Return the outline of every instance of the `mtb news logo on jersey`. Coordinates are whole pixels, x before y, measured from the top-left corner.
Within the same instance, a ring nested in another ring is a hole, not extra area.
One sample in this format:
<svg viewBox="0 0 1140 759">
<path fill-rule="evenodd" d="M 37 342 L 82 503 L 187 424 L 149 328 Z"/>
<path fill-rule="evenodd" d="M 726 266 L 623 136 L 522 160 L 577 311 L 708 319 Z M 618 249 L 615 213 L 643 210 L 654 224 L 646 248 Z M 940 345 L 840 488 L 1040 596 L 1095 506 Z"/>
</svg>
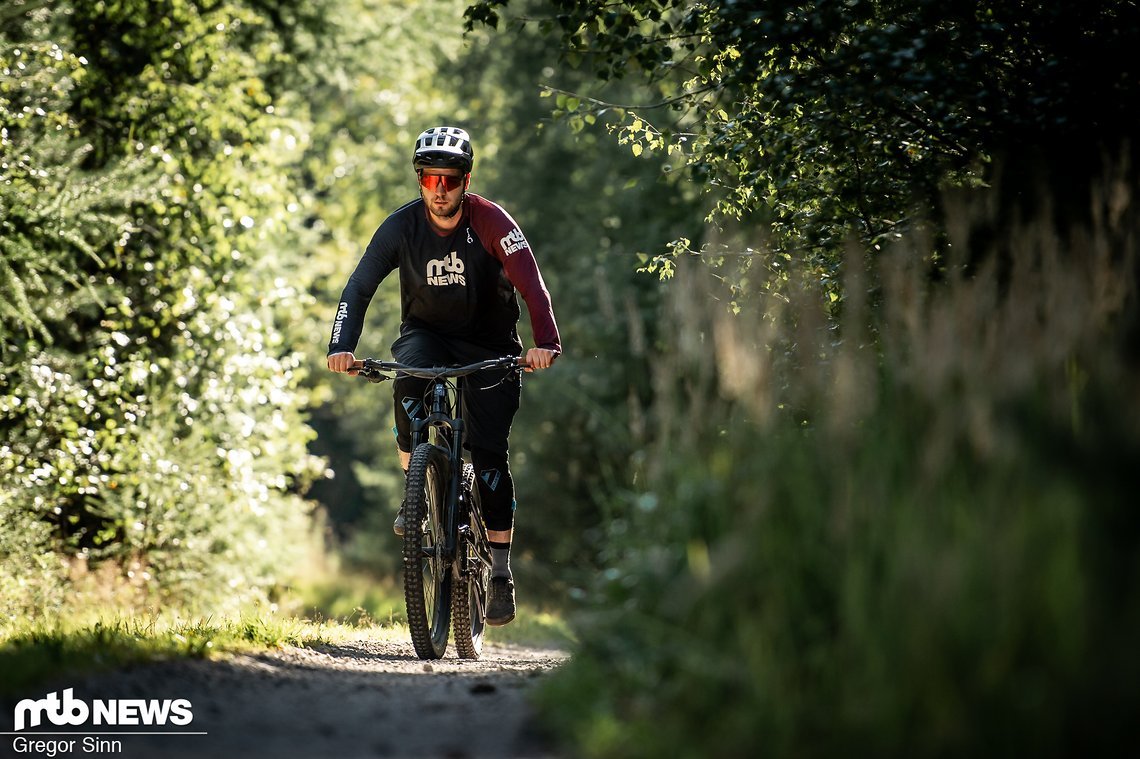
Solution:
<svg viewBox="0 0 1140 759">
<path fill-rule="evenodd" d="M 39 727 L 44 719 L 58 726 L 100 725 L 129 726 L 163 726 L 169 724 L 180 726 L 188 725 L 193 720 L 192 705 L 188 699 L 121 699 L 84 701 L 73 696 L 73 689 L 69 688 L 60 693 L 52 692 L 39 700 L 25 699 L 16 704 L 14 719 L 14 731 L 19 732 L 29 727 Z"/>
<path fill-rule="evenodd" d="M 336 343 L 339 341 L 343 326 L 344 321 L 347 317 L 348 313 L 348 304 L 345 302 L 340 302 L 335 319 L 332 337 L 332 342 Z"/>
<path fill-rule="evenodd" d="M 456 284 L 465 286 L 465 279 L 463 275 L 465 268 L 463 261 L 458 258 L 456 251 L 452 251 L 449 256 L 441 260 L 429 260 L 427 264 L 427 284 L 435 286 L 443 286 Z"/>
<path fill-rule="evenodd" d="M 500 244 L 506 257 L 524 248 L 529 248 L 529 245 L 524 236 L 519 228 L 515 227 L 505 236 L 500 239 Z"/>
</svg>

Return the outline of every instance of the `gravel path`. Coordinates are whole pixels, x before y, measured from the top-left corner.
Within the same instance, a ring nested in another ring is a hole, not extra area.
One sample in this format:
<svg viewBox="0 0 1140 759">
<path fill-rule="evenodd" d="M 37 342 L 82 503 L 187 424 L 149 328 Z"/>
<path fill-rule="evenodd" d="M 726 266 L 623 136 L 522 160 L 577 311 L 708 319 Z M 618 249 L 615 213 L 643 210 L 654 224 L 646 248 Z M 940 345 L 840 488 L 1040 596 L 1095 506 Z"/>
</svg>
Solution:
<svg viewBox="0 0 1140 759">
<path fill-rule="evenodd" d="M 308 649 L 292 648 L 256 655 L 238 655 L 214 661 L 182 661 L 148 665 L 55 688 L 74 687 L 74 697 L 86 701 L 116 699 L 188 699 L 192 705 L 193 721 L 185 726 L 146 727 L 62 728 L 49 724 L 27 729 L 18 737 L 24 740 L 70 740 L 68 735 L 27 735 L 32 730 L 70 730 L 149 731 L 144 735 L 103 735 L 75 740 L 69 752 L 58 751 L 55 756 L 96 756 L 184 758 L 387 757 L 511 757 L 558 758 L 547 740 L 535 730 L 526 696 L 538 679 L 567 659 L 562 651 L 485 644 L 482 660 L 466 661 L 450 657 L 427 663 L 416 658 L 409 643 L 360 640 Z M 22 750 L 9 733 L 0 744 L 0 756 L 48 757 L 47 751 Z M 155 735 L 154 730 L 202 732 L 206 735 Z M 13 709 L 6 705 L 3 730 L 12 730 Z"/>
</svg>

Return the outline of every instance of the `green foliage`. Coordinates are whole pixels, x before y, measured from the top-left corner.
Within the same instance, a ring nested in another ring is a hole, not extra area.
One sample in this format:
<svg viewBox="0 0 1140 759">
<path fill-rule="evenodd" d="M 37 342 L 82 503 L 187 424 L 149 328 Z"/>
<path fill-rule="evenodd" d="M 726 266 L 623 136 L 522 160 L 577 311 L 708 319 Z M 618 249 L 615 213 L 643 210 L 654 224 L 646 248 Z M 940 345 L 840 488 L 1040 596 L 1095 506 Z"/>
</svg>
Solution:
<svg viewBox="0 0 1140 759">
<path fill-rule="evenodd" d="M 147 161 L 131 157 L 100 171 L 86 172 L 79 168 L 91 149 L 76 138 L 80 127 L 69 114 L 70 94 L 85 74 L 85 61 L 52 43 L 15 44 L 4 41 L 1 45 L 5 74 L 0 85 L 0 145 L 5 177 L 0 189 L 4 234 L 0 241 L 0 284 L 5 294 L 0 321 L 0 359 L 3 363 L 0 408 L 7 441 L 0 449 L 0 510 L 3 514 L 0 559 L 4 566 L 0 592 L 4 608 L 29 588 L 50 587 L 64 567 L 60 557 L 44 551 L 51 541 L 52 521 L 59 523 L 58 493 L 77 494 L 99 484 L 83 462 L 92 455 L 96 434 L 83 423 L 95 404 L 93 396 L 77 377 L 83 362 L 72 355 L 42 356 L 30 363 L 26 357 L 60 330 L 70 330 L 70 313 L 104 307 L 108 293 L 105 283 L 79 274 L 83 265 L 103 266 L 107 248 L 129 227 L 127 207 L 156 195 L 149 182 L 155 175 Z M 50 600 L 34 596 L 37 607 Z"/>
<path fill-rule="evenodd" d="M 809 277 L 834 277 L 845 238 L 853 236 L 866 245 L 880 244 L 916 218 L 937 220 L 941 188 L 991 181 L 1001 168 L 1010 204 L 1032 203 L 1045 185 L 1066 214 L 1084 215 L 1089 199 L 1081 190 L 1126 143 L 1140 114 L 1135 89 L 1136 62 L 1128 47 L 1140 31 L 1140 13 L 1135 5 L 1107 0 L 1082 5 L 918 2 L 700 2 L 649 0 L 627 3 L 550 1 L 523 3 L 510 27 L 532 24 L 558 42 L 563 61 L 595 73 L 599 82 L 551 87 L 558 95 L 555 112 L 579 129 L 584 121 L 600 120 L 638 155 L 651 150 L 683 153 L 691 180 L 711 194 L 711 221 L 731 227 L 739 221 L 768 228 L 771 246 L 805 261 Z M 497 25 L 505 0 L 480 0 L 467 9 L 468 26 Z M 624 103 L 612 94 L 612 81 L 629 77 L 646 85 L 639 99 Z M 752 258 L 735 258 L 747 271 Z"/>
<path fill-rule="evenodd" d="M 1 324 L 29 338 L 51 339 L 43 320 L 44 295 L 49 293 L 48 283 L 61 283 L 75 297 L 100 300 L 96 289 L 88 290 L 69 265 L 76 259 L 101 265 L 100 250 L 111 242 L 128 220 L 124 207 L 155 195 L 149 184 L 130 184 L 128 178 L 151 170 L 144 160 L 125 160 L 98 173 L 81 173 L 80 166 L 90 153 L 90 146 L 76 142 L 77 125 L 67 112 L 70 92 L 85 73 L 84 62 L 52 43 L 4 44 L 0 52 L 6 74 L 0 84 L 0 138 L 4 173 L 0 275 L 7 297 L 0 306 Z M 10 340 L 3 340 L 3 350 L 11 350 Z"/>
<path fill-rule="evenodd" d="M 301 360 L 284 330 L 293 311 L 307 302 L 307 271 L 300 266 L 304 234 L 298 223 L 299 159 L 307 125 L 285 111 L 290 98 L 275 99 L 267 84 L 293 63 L 277 26 L 280 16 L 236 3 L 63 3 L 24 11 L 5 29 L 2 90 L 4 166 L 4 292 L 0 350 L 6 367 L 0 387 L 0 500 L 4 514 L 0 607 L 8 615 L 31 607 L 42 613 L 61 601 L 63 572 L 71 567 L 109 560 L 146 580 L 155 596 L 222 607 L 265 593 L 296 560 L 308 541 L 307 507 L 298 497 L 316 471 L 307 451 Z"/>
<path fill-rule="evenodd" d="M 616 511 L 604 549 L 607 571 L 587 586 L 574 657 L 545 695 L 549 719 L 584 756 L 830 756 L 849 753 L 908 756 L 1101 753 L 1127 739 L 1139 696 L 1140 658 L 1131 642 L 1140 630 L 1140 527 L 1135 514 L 1137 434 L 1136 370 L 1120 340 L 1136 305 L 1136 206 L 1109 191 L 1098 227 L 1063 243 L 1045 220 L 1011 228 L 969 257 L 1008 267 L 1002 287 L 988 271 L 969 276 L 958 262 L 948 280 L 931 284 L 920 261 L 930 240 L 908 236 L 869 268 L 865 252 L 853 248 L 844 267 L 848 293 L 875 295 L 847 302 L 839 341 L 817 291 L 794 291 L 789 305 L 764 319 L 754 307 L 735 317 L 714 302 L 725 286 L 687 267 L 672 309 L 678 339 L 657 372 L 659 430 L 644 489 Z M 950 212 L 961 257 L 971 229 L 992 225 L 991 211 Z"/>
</svg>

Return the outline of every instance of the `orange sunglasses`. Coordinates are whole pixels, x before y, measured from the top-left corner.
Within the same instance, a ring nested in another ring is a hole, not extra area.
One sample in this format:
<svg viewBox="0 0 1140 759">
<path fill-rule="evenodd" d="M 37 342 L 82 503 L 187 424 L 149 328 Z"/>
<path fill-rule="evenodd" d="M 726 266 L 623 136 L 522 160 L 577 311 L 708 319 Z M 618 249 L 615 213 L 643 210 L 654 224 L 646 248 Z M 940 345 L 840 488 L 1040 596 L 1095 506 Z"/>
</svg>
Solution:
<svg viewBox="0 0 1140 759">
<path fill-rule="evenodd" d="M 432 175 L 420 173 L 419 178 L 419 182 L 422 187 L 429 191 L 434 191 L 441 184 L 445 192 L 451 192 L 458 188 L 464 183 L 465 175 L 456 176 L 446 175 Z"/>
</svg>

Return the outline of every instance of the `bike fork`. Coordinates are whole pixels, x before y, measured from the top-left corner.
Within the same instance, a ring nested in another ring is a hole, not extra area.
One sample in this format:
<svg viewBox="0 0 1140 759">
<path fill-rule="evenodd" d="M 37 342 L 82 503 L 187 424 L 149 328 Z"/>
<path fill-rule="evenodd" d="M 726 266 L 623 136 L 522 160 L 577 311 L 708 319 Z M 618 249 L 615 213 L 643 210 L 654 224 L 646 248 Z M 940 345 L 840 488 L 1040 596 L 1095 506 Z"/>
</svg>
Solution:
<svg viewBox="0 0 1140 759">
<path fill-rule="evenodd" d="M 463 466 L 461 450 L 463 435 L 463 423 L 461 419 L 454 421 L 451 431 L 450 457 L 451 461 L 444 532 L 445 536 L 445 551 L 447 556 L 453 557 L 457 555 L 459 540 L 459 498 Z"/>
</svg>

